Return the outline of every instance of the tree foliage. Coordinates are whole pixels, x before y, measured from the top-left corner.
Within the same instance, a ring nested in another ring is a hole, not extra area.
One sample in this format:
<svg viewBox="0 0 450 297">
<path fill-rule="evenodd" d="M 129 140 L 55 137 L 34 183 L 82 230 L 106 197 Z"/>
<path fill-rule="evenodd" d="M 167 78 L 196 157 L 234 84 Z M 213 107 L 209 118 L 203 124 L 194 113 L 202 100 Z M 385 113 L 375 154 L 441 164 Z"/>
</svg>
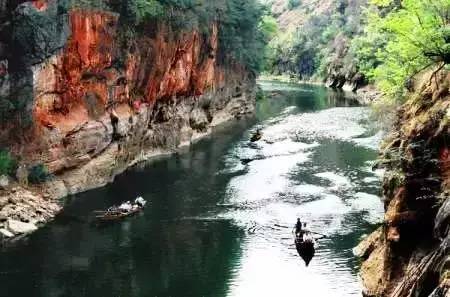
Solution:
<svg viewBox="0 0 450 297">
<path fill-rule="evenodd" d="M 272 20 L 263 18 L 266 12 L 266 7 L 256 0 L 245 1 L 235 0 L 229 0 L 225 1 L 215 0 L 221 3 L 225 2 L 225 5 L 220 13 L 218 18 L 219 26 L 219 39 L 222 53 L 224 54 L 223 58 L 227 60 L 231 58 L 246 66 L 251 71 L 255 73 L 259 72 L 262 68 L 264 57 L 265 49 L 271 35 L 276 30 Z"/>
<path fill-rule="evenodd" d="M 47 181 L 51 178 L 51 174 L 48 172 L 48 168 L 44 165 L 43 164 L 39 164 L 34 166 L 29 170 L 28 181 L 33 184 L 39 184 L 43 183 Z"/>
<path fill-rule="evenodd" d="M 127 24 L 131 30 L 135 31 L 141 28 L 146 28 L 145 24 L 149 22 L 158 22 L 167 24 L 176 32 L 180 33 L 191 30 L 197 30 L 205 34 L 209 33 L 213 23 L 217 24 L 219 28 L 219 41 L 224 60 L 234 60 L 246 66 L 250 71 L 257 72 L 261 69 L 263 59 L 268 38 L 276 29 L 274 26 L 275 22 L 268 18 L 263 18 L 267 13 L 266 7 L 257 0 L 249 0 L 245 1 L 237 0 L 129 0 L 119 1 L 103 0 L 109 2 L 108 6 L 114 11 L 119 12 L 123 23 Z"/>
<path fill-rule="evenodd" d="M 150 18 L 154 18 L 162 15 L 164 11 L 163 7 L 158 1 L 154 0 L 136 0 L 131 3 L 135 7 L 131 7 L 135 13 L 136 21 L 139 23 L 145 20 Z"/>
<path fill-rule="evenodd" d="M 288 3 L 288 9 L 290 10 L 294 9 L 299 6 L 301 5 L 301 0 L 289 0 Z"/>
<path fill-rule="evenodd" d="M 311 13 L 309 4 L 307 5 L 300 2 L 297 8 L 297 13 L 306 20 L 297 28 L 278 35 L 273 39 L 269 45 L 269 53 L 266 65 L 264 70 L 271 73 L 278 74 L 285 73 L 294 74 L 303 79 L 307 79 L 313 77 L 322 79 L 326 78 L 328 70 L 334 65 L 347 59 L 349 41 L 357 34 L 361 31 L 361 19 L 362 11 L 361 7 L 364 1 L 358 1 L 337 0 L 332 2 L 330 9 L 319 13 Z"/>
<path fill-rule="evenodd" d="M 15 169 L 17 165 L 17 163 L 13 157 L 8 151 L 1 149 L 0 150 L 0 176 L 3 175 L 13 175 Z"/>
<path fill-rule="evenodd" d="M 380 89 L 390 98 L 397 99 L 402 97 L 405 85 L 412 76 L 425 68 L 435 65 L 443 66 L 450 63 L 450 0 L 404 0 L 399 3 L 389 0 L 372 0 L 373 5 L 367 12 L 368 24 L 363 36 L 355 40 L 353 44 L 353 49 L 359 61 L 360 68 L 370 80 L 376 82 Z"/>
</svg>

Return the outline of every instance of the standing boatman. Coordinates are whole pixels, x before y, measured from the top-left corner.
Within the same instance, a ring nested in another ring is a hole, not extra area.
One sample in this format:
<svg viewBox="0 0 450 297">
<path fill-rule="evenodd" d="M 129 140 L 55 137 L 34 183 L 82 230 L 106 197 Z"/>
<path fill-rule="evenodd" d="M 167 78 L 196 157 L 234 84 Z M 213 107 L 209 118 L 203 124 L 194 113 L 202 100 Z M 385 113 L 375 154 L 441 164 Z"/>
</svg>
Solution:
<svg viewBox="0 0 450 297">
<path fill-rule="evenodd" d="M 295 225 L 295 232 L 296 236 L 299 236 L 301 234 L 302 230 L 302 223 L 300 218 L 297 218 L 297 223 Z"/>
</svg>

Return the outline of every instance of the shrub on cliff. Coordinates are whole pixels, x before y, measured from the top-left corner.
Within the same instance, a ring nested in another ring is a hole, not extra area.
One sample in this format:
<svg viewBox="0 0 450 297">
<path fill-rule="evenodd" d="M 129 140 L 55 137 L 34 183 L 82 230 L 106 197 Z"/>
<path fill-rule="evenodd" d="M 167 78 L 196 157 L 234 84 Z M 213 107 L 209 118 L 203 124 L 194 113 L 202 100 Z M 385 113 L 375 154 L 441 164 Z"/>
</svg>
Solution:
<svg viewBox="0 0 450 297">
<path fill-rule="evenodd" d="M 107 1 L 101 0 L 71 0 L 70 5 L 70 6 L 74 8 L 87 9 L 109 10 L 110 8 L 108 5 Z"/>
<path fill-rule="evenodd" d="M 2 124 L 4 123 L 11 118 L 11 115 L 14 110 L 14 106 L 12 102 L 8 98 L 1 96 L 0 97 L 0 124 Z"/>
<path fill-rule="evenodd" d="M 47 181 L 51 178 L 51 174 L 49 173 L 47 168 L 44 164 L 40 164 L 33 166 L 29 171 L 28 177 L 28 181 L 33 184 L 39 184 Z"/>
<path fill-rule="evenodd" d="M 291 10 L 301 5 L 301 1 L 299 0 L 289 0 L 288 3 L 288 9 Z"/>
<path fill-rule="evenodd" d="M 377 83 L 379 87 L 389 98 L 397 99 L 402 97 L 405 89 L 405 85 L 411 77 L 427 67 L 443 67 L 450 62 L 450 34 L 446 34 L 450 25 L 450 0 L 404 0 L 399 4 L 392 0 L 372 0 L 373 7 L 368 11 L 368 25 L 363 37 L 355 41 L 354 48 L 362 69 L 369 78 Z"/>
<path fill-rule="evenodd" d="M 124 19 L 129 23 L 139 24 L 147 20 L 152 19 L 156 19 L 162 17 L 164 13 L 164 8 L 162 4 L 156 0 L 128 0 L 119 3 L 115 5 L 113 5 L 113 9 L 120 12 L 123 19 Z"/>
<path fill-rule="evenodd" d="M 0 150 L 0 176 L 3 175 L 14 175 L 14 172 L 17 166 L 17 162 L 16 161 L 10 153 L 6 150 Z"/>
</svg>

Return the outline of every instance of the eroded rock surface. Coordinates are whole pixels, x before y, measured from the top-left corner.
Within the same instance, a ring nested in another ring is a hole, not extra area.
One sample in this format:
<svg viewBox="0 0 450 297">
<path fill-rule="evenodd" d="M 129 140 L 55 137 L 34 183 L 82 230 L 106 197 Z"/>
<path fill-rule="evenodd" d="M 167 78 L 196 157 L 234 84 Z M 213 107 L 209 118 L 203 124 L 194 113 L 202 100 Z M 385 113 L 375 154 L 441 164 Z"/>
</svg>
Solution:
<svg viewBox="0 0 450 297">
<path fill-rule="evenodd" d="M 19 235 L 32 232 L 36 230 L 37 226 L 41 225 L 51 220 L 61 209 L 61 207 L 58 200 L 51 198 L 47 195 L 43 194 L 37 194 L 38 190 L 36 189 L 32 191 L 24 189 L 20 187 L 16 187 L 0 195 L 0 227 L 3 239 L 7 239 L 13 236 L 9 235 Z"/>
<path fill-rule="evenodd" d="M 153 155 L 170 152 L 181 146 L 187 145 L 210 132 L 213 127 L 225 121 L 253 112 L 255 101 L 254 87 L 255 79 L 251 73 L 233 61 L 224 61 L 217 58 L 227 56 L 220 52 L 218 25 L 211 23 L 207 33 L 194 30 L 176 32 L 164 23 L 152 23 L 138 33 L 132 33 L 124 27 L 121 14 L 107 11 L 71 8 L 67 0 L 26 1 L 0 2 L 0 106 L 0 142 L 5 143 L 13 154 L 21 157 L 20 169 L 37 164 L 45 164 L 53 176 L 52 180 L 39 188 L 29 188 L 23 178 L 18 181 L 29 190 L 17 189 L 5 193 L 6 203 L 0 195 L 0 217 L 34 224 L 49 220 L 60 208 L 55 199 L 105 185 L 128 167 Z M 23 192 L 24 197 L 18 197 L 17 192 Z"/>
<path fill-rule="evenodd" d="M 450 153 L 450 116 L 450 73 L 443 71 L 436 74 L 428 74 L 423 76 L 416 93 L 410 95 L 410 99 L 404 105 L 398 113 L 398 120 L 393 132 L 384 147 L 380 162 L 387 170 L 384 182 L 384 194 L 386 214 L 382 233 L 370 255 L 366 254 L 361 273 L 365 288 L 364 292 L 366 296 L 400 297 L 409 296 L 448 296 L 450 286 L 449 281 L 450 265 L 449 267 L 450 243 L 449 225 L 450 221 Z"/>
</svg>

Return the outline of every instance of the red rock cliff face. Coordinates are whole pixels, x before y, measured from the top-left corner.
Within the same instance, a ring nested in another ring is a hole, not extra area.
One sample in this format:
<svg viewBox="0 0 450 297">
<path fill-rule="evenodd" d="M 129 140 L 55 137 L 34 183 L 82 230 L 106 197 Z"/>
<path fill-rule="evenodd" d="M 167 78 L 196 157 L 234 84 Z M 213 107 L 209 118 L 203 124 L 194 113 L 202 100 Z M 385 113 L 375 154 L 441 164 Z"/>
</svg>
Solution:
<svg viewBox="0 0 450 297">
<path fill-rule="evenodd" d="M 26 190 L 14 191 L 12 198 L 21 195 L 25 206 L 8 202 L 6 207 L 0 207 L 0 216 L 23 220 L 36 217 L 43 222 L 51 218 L 60 208 L 56 206 L 60 198 L 105 185 L 130 166 L 158 154 L 170 152 L 187 145 L 210 132 L 213 127 L 225 121 L 253 112 L 255 103 L 254 78 L 243 68 L 228 62 L 226 67 L 217 62 L 218 51 L 218 27 L 213 23 L 207 36 L 196 31 L 174 32 L 163 24 L 149 25 L 140 34 L 128 34 L 118 14 L 99 11 L 67 10 L 68 0 L 39 0 L 33 1 L 13 0 L 15 4 L 7 6 L 0 0 L 0 34 L 0 38 L 14 19 L 9 39 L 0 39 L 0 148 L 5 147 L 21 161 L 17 176 L 25 189 L 26 176 L 33 165 L 45 164 L 54 177 L 43 185 Z M 29 204 L 27 192 L 36 194 L 35 204 Z M 48 212 L 41 212 L 40 204 L 47 205 Z M 23 217 L 24 208 L 30 217 Z M 4 109 L 13 105 L 12 111 Z"/>
<path fill-rule="evenodd" d="M 254 106 L 254 81 L 242 67 L 235 65 L 225 67 L 217 62 L 219 33 L 216 25 L 212 23 L 208 34 L 202 34 L 196 31 L 174 32 L 163 24 L 148 25 L 144 32 L 130 34 L 123 28 L 118 14 L 103 11 L 71 10 L 69 16 L 68 39 L 59 48 L 59 43 L 55 43 L 55 53 L 47 56 L 35 55 L 32 49 L 28 49 L 25 66 L 30 68 L 32 91 L 31 104 L 33 129 L 18 141 L 13 139 L 17 126 L 11 124 L 0 132 L 0 140 L 7 139 L 11 152 L 21 156 L 22 162 L 28 165 L 42 163 L 48 166 L 50 171 L 63 179 L 70 193 L 77 193 L 109 182 L 115 175 L 153 151 L 172 149 L 186 144 L 209 131 L 210 127 L 222 122 L 252 111 Z M 55 2 L 46 1 L 24 2 L 26 12 L 40 16 L 55 10 Z M 90 178 L 73 180 L 71 174 L 75 170 L 84 170 L 82 178 L 88 177 L 85 170 L 92 170 Z M 54 18 L 59 16 L 53 13 L 48 19 L 50 29 Z M 40 45 L 38 35 L 33 43 Z"/>
<path fill-rule="evenodd" d="M 218 34 L 217 27 L 212 24 L 210 35 L 205 37 L 194 31 L 185 33 L 178 37 L 162 26 L 156 29 L 155 38 L 141 37 L 131 41 L 128 48 L 124 47 L 124 38 L 118 27 L 118 16 L 107 12 L 75 10 L 70 13 L 71 36 L 64 50 L 34 71 L 36 100 L 34 112 L 38 124 L 51 129 L 56 127 L 67 131 L 84 121 L 101 116 L 110 108 L 123 104 L 130 104 L 134 101 L 150 104 L 175 96 L 199 96 L 210 90 L 225 85 L 223 70 L 217 67 L 216 60 L 218 42 L 217 38 Z"/>
</svg>

